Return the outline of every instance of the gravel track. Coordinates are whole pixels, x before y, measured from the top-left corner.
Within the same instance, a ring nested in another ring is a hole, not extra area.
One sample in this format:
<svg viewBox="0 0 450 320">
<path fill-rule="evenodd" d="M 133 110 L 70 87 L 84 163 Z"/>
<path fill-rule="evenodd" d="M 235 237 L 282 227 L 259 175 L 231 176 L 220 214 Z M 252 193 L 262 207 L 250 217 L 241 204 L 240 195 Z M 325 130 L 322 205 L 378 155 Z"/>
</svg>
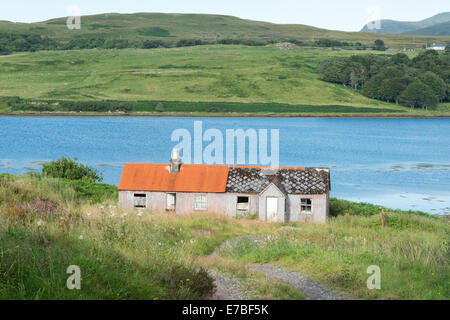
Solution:
<svg viewBox="0 0 450 320">
<path fill-rule="evenodd" d="M 215 292 L 211 298 L 211 300 L 248 300 L 248 294 L 241 289 L 240 281 L 233 277 L 229 277 L 217 274 L 217 273 L 211 270 L 208 270 L 209 275 L 213 277 L 215 281 L 216 288 Z"/>
<path fill-rule="evenodd" d="M 297 290 L 304 295 L 310 300 L 341 300 L 341 298 L 331 291 L 310 278 L 296 272 L 292 272 L 287 270 L 283 268 L 277 267 L 270 265 L 261 265 L 255 264 L 250 266 L 250 270 L 262 273 L 268 277 L 276 280 L 280 282 L 288 285 L 293 288 Z"/>
<path fill-rule="evenodd" d="M 310 300 L 341 300 L 342 298 L 328 288 L 308 277 L 297 272 L 290 271 L 284 268 L 268 265 L 253 264 L 248 267 L 252 271 L 261 273 L 270 278 L 287 285 L 297 290 Z M 215 279 L 216 291 L 211 300 L 248 300 L 248 293 L 241 290 L 240 280 L 233 277 L 223 276 L 212 270 L 208 270 L 209 274 Z M 256 242 L 261 241 L 268 236 L 243 236 L 228 240 L 216 248 L 209 256 L 209 258 L 219 253 L 221 250 L 234 245 L 243 240 L 252 240 Z"/>
</svg>

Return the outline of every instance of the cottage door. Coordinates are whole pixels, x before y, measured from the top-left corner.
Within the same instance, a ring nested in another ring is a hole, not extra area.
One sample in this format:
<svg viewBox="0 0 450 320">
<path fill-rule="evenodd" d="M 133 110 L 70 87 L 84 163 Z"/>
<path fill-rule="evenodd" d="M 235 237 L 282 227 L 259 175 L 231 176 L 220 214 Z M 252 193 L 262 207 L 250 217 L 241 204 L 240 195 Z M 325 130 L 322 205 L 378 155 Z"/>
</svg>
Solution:
<svg viewBox="0 0 450 320">
<path fill-rule="evenodd" d="M 171 211 L 175 211 L 176 205 L 176 194 L 174 193 L 168 193 L 166 196 L 166 210 Z"/>
<path fill-rule="evenodd" d="M 267 221 L 272 222 L 276 222 L 278 219 L 278 198 L 274 197 L 267 197 L 266 200 L 266 217 Z"/>
</svg>

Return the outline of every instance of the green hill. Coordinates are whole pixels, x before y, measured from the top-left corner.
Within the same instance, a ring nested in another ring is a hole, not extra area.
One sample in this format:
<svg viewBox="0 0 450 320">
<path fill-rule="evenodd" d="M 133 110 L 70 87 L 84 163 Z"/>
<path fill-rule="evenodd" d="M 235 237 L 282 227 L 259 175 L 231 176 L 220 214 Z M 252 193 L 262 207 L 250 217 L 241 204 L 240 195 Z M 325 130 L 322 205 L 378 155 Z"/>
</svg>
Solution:
<svg viewBox="0 0 450 320">
<path fill-rule="evenodd" d="M 371 32 L 379 34 L 410 34 L 419 35 L 438 36 L 442 36 L 449 35 L 450 29 L 448 26 L 448 22 L 450 22 L 450 12 L 444 12 L 446 13 L 441 13 L 427 19 L 421 21 L 413 22 L 409 22 L 390 20 L 381 20 L 381 29 L 370 30 L 369 25 L 364 26 L 361 32 Z M 426 32 L 421 30 L 426 29 Z"/>
<path fill-rule="evenodd" d="M 373 41 L 379 38 L 383 39 L 388 46 L 412 44 L 414 40 L 408 35 L 385 35 L 367 34 L 356 32 L 350 32 L 332 31 L 304 25 L 284 24 L 279 24 L 241 19 L 236 17 L 220 15 L 196 14 L 179 14 L 145 13 L 126 14 L 111 13 L 105 14 L 86 16 L 81 17 L 81 30 L 69 30 L 66 25 L 67 18 L 61 18 L 35 23 L 16 23 L 5 21 L 0 21 L 0 34 L 24 34 L 45 37 L 55 40 L 62 41 L 84 38 L 93 38 L 118 39 L 131 41 L 156 40 L 173 43 L 183 39 L 198 39 L 212 41 L 223 39 L 245 39 L 257 41 L 287 41 L 292 40 L 309 42 L 319 39 L 332 39 L 353 42 L 360 42 L 364 44 L 371 45 Z M 443 42 L 440 37 L 424 37 L 416 39 L 416 44 L 425 44 L 431 42 Z"/>
<path fill-rule="evenodd" d="M 0 112 L 94 111 L 101 112 L 130 110 L 137 112 L 154 112 L 159 101 L 164 105 L 164 112 L 243 113 L 326 113 L 360 113 L 413 114 L 430 111 L 413 110 L 391 103 L 370 99 L 348 86 L 325 82 L 320 79 L 321 66 L 325 60 L 339 58 L 343 59 L 354 55 L 387 54 L 383 52 L 301 48 L 293 50 L 280 50 L 276 45 L 261 47 L 215 45 L 179 48 L 105 50 L 101 49 L 60 51 L 46 51 L 31 53 L 23 53 L 0 57 L 0 97 L 19 97 L 27 101 L 17 101 L 11 104 L 0 99 Z M 446 107 L 437 111 L 448 112 Z M 108 104 L 105 100 L 114 101 Z"/>
<path fill-rule="evenodd" d="M 343 107 L 355 108 L 353 113 L 368 112 L 372 109 L 389 113 L 398 111 L 407 112 L 407 108 L 367 98 L 351 88 L 324 82 L 319 79 L 319 69 L 323 60 L 334 57 L 347 57 L 354 54 L 366 54 L 368 51 L 337 51 L 322 49 L 311 50 L 301 49 L 285 51 L 273 46 L 262 47 L 222 46 L 216 45 L 180 48 L 167 48 L 147 50 L 128 49 L 120 50 L 97 50 L 43 51 L 30 54 L 17 54 L 0 58 L 0 96 L 18 96 L 25 99 L 86 101 L 96 101 L 111 100 L 129 102 L 143 101 L 144 107 L 138 111 L 153 111 L 155 106 L 149 101 L 163 101 L 166 111 L 182 112 L 193 111 L 202 111 L 206 108 L 230 112 L 300 112 L 298 105 L 314 106 L 310 112 L 321 112 L 319 106 L 340 106 L 326 112 L 341 112 Z M 169 101 L 179 101 L 181 106 L 169 105 Z M 206 104 L 199 109 L 200 101 Z"/>
</svg>

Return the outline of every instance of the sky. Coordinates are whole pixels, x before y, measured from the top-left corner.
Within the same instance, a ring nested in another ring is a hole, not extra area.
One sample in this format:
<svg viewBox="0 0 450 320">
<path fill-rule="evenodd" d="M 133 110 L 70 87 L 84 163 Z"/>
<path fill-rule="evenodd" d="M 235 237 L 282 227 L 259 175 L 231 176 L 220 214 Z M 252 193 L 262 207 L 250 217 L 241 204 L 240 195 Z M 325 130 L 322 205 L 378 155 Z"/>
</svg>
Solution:
<svg viewBox="0 0 450 320">
<path fill-rule="evenodd" d="M 287 24 L 304 24 L 332 30 L 353 31 L 358 31 L 368 22 L 381 19 L 389 19 L 405 21 L 418 21 L 432 16 L 441 12 L 450 11 L 450 0 L 444 0 L 319 0 L 194 0 L 96 0 L 0 0 L 0 20 L 5 20 L 17 22 L 34 22 L 72 15 L 68 10 L 70 6 L 77 6 L 80 10 L 82 15 L 117 12 L 122 13 L 148 12 L 183 13 L 204 13 L 233 15 L 241 18 Z"/>
</svg>

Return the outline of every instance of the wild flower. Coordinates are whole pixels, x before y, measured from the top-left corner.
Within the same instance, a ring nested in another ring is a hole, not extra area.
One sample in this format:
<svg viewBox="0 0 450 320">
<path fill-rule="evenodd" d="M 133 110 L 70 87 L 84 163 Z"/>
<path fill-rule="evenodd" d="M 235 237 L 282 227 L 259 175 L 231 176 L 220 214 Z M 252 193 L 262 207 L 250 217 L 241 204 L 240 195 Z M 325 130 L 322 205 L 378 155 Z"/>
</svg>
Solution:
<svg viewBox="0 0 450 320">
<path fill-rule="evenodd" d="M 37 226 L 39 227 L 43 225 L 43 221 L 42 220 L 38 220 L 37 222 Z"/>
<path fill-rule="evenodd" d="M 83 240 L 84 236 L 83 238 L 83 235 L 80 235 L 79 238 L 81 240 Z"/>
<path fill-rule="evenodd" d="M 43 218 L 49 218 L 54 217 L 59 214 L 67 214 L 67 211 L 60 207 L 57 203 L 50 201 L 37 201 L 26 204 L 21 204 L 17 207 L 18 211 L 31 213 L 37 216 Z"/>
</svg>

